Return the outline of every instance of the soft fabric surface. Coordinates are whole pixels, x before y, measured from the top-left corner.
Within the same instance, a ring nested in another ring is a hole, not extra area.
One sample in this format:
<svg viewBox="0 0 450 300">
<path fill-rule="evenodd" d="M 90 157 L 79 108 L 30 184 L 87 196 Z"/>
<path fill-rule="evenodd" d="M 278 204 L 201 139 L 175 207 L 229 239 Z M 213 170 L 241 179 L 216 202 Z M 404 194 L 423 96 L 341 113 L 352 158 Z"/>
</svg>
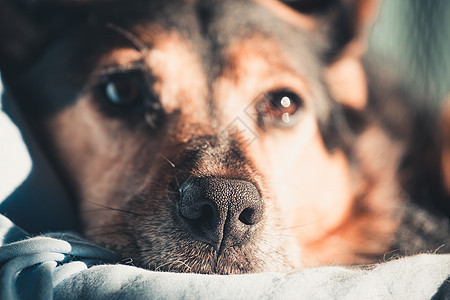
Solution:
<svg viewBox="0 0 450 300">
<path fill-rule="evenodd" d="M 0 299 L 137 299 L 141 298 L 158 299 L 198 298 L 203 299 L 405 299 L 439 299 L 449 292 L 448 285 L 441 287 L 450 275 L 450 255 L 439 255 L 427 254 L 395 260 L 369 268 L 349 269 L 338 267 L 329 267 L 306 269 L 291 273 L 267 273 L 229 276 L 167 273 L 150 271 L 130 266 L 114 264 L 116 257 L 112 252 L 101 248 L 70 233 L 55 233 L 31 237 L 12 223 L 9 219 L 0 215 Z M 436 294 L 441 286 L 440 293 Z"/>
</svg>

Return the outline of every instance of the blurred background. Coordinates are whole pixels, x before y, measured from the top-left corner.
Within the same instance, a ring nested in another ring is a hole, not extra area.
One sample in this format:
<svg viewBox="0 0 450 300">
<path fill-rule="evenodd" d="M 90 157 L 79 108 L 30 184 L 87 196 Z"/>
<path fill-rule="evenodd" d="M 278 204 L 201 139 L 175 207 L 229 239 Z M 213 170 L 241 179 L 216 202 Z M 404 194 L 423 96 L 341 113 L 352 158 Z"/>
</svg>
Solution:
<svg viewBox="0 0 450 300">
<path fill-rule="evenodd" d="M 436 107 L 450 94 L 450 0 L 385 0 L 382 6 L 377 20 L 374 25 L 370 41 L 370 48 L 369 52 L 376 53 L 402 74 L 402 79 L 414 89 L 420 89 L 421 93 L 425 93 L 432 103 L 426 103 Z M 5 115 L 0 110 L 0 202 L 18 186 L 27 175 L 31 168 L 31 162 L 18 131 Z M 0 81 L 0 93 L 2 88 Z"/>
<path fill-rule="evenodd" d="M 418 89 L 428 97 L 429 101 L 433 101 L 432 105 L 438 105 L 450 94 L 450 0 L 384 0 L 381 10 L 372 30 L 370 42 L 370 52 L 375 53 L 397 68 L 404 80 L 411 88 Z"/>
</svg>

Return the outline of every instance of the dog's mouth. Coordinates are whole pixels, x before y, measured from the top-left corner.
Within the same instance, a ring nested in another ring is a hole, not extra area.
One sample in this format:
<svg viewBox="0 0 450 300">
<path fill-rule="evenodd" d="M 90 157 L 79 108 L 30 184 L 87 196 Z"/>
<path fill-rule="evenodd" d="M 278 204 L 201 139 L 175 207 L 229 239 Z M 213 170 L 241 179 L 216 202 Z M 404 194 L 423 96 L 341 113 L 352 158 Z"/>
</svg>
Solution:
<svg viewBox="0 0 450 300">
<path fill-rule="evenodd" d="M 239 274 L 261 272 L 270 270 L 273 271 L 289 270 L 290 266 L 281 253 L 273 252 L 274 247 L 269 245 L 262 245 L 262 242 L 253 241 L 245 245 L 234 246 L 218 251 L 213 247 L 191 240 L 178 240 L 177 244 L 168 249 L 159 249 L 157 256 L 153 250 L 153 255 L 144 251 L 139 253 L 135 259 L 135 265 L 152 270 L 173 272 L 190 273 L 215 274 Z M 267 247 L 266 251 L 263 247 Z M 165 238 L 170 239 L 170 237 Z"/>
</svg>

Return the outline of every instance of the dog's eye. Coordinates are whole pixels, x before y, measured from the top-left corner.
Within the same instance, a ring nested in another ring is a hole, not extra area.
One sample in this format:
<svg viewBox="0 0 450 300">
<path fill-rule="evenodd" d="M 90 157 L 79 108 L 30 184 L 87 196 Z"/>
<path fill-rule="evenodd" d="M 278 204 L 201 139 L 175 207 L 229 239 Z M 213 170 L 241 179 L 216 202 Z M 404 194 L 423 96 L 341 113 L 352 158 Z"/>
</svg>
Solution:
<svg viewBox="0 0 450 300">
<path fill-rule="evenodd" d="M 145 98 L 145 94 L 142 81 L 136 74 L 115 74 L 113 75 L 108 75 L 103 78 L 101 86 L 102 92 L 106 100 L 115 105 L 122 106 L 128 106 L 139 103 L 143 102 Z"/>
<path fill-rule="evenodd" d="M 278 91 L 270 92 L 265 95 L 259 110 L 262 115 L 262 120 L 264 124 L 270 123 L 276 126 L 289 126 L 295 124 L 296 119 L 296 115 L 300 109 L 303 105 L 303 100 L 295 93 L 288 90 L 280 90 Z"/>
</svg>

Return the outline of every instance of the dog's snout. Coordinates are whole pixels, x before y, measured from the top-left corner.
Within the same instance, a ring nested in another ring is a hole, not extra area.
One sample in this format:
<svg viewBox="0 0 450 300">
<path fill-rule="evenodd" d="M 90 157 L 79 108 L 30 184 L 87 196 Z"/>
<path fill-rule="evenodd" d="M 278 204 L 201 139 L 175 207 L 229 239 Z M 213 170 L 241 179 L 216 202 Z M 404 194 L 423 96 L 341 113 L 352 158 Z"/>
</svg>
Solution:
<svg viewBox="0 0 450 300">
<path fill-rule="evenodd" d="M 263 203 L 259 191 L 253 183 L 247 181 L 241 180 L 217 178 L 197 178 L 184 182 L 180 188 L 180 197 L 178 205 L 179 211 L 182 221 L 186 227 L 192 238 L 213 246 L 216 250 L 222 250 L 229 247 L 243 244 L 250 238 L 254 231 L 255 227 L 263 218 Z"/>
</svg>

